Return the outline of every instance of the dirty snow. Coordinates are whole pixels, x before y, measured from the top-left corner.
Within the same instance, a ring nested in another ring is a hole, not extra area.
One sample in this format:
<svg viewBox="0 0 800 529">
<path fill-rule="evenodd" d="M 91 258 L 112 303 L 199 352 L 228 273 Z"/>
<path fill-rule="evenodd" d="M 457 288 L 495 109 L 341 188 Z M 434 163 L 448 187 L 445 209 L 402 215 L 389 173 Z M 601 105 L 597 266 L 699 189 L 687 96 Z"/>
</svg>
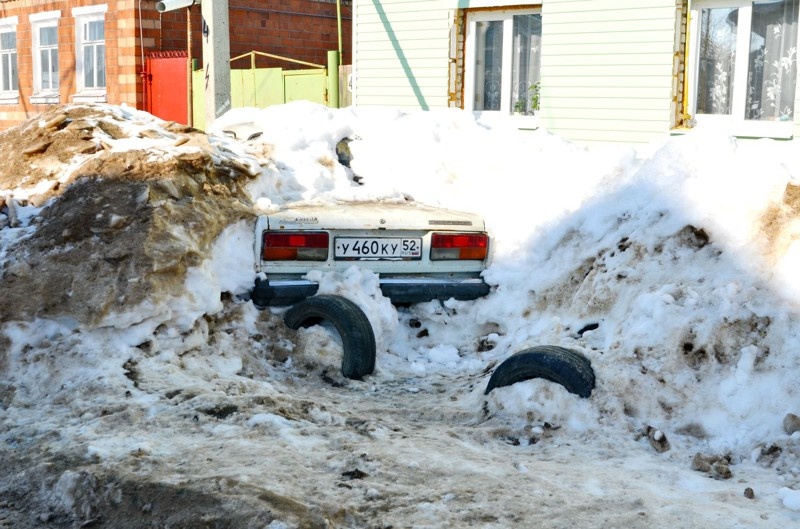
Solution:
<svg viewBox="0 0 800 529">
<path fill-rule="evenodd" d="M 392 109 L 332 109 L 301 102 L 264 109 L 238 109 L 217 120 L 205 147 L 213 160 L 235 161 L 256 212 L 295 201 L 413 200 L 482 214 L 493 237 L 493 260 L 485 276 L 494 292 L 477 302 L 433 302 L 397 309 L 381 296 L 375 274 L 355 267 L 342 274 L 315 274 L 323 292 L 345 295 L 366 310 L 379 343 L 376 373 L 359 382 L 339 376 L 340 344 L 325 326 L 294 332 L 282 325 L 281 308 L 259 312 L 244 298 L 253 280 L 252 217 L 232 218 L 184 274 L 180 291 L 150 292 L 141 305 L 121 307 L 90 323 L 69 315 L 7 318 L 0 328 L 0 448 L 7 476 L 0 479 L 0 526 L 260 527 L 786 527 L 800 520 L 800 414 L 800 321 L 800 242 L 800 146 L 795 142 L 741 140 L 699 130 L 638 148 L 581 148 L 542 130 L 521 133 L 500 124 L 484 124 L 462 111 L 403 112 Z M 491 369 L 511 354 L 540 343 L 581 350 L 592 361 L 598 387 L 584 400 L 549 382 L 533 379 L 483 395 Z M 0 270 L 3 280 L 25 268 L 14 249 L 43 226 L 39 220 L 60 195 L 38 205 L 25 202 L 53 182 L 71 183 L 70 172 L 103 153 L 89 150 L 78 163 L 51 158 L 38 182 L 20 182 L 0 191 L 6 205 L 0 218 Z M 169 124 L 125 108 L 131 126 L 103 139 L 106 151 L 152 153 L 152 161 L 181 155 Z M 195 248 L 196 226 L 174 226 L 173 235 Z M 335 146 L 349 137 L 350 167 L 341 164 Z M 142 123 L 163 136 L 139 137 Z"/>
</svg>

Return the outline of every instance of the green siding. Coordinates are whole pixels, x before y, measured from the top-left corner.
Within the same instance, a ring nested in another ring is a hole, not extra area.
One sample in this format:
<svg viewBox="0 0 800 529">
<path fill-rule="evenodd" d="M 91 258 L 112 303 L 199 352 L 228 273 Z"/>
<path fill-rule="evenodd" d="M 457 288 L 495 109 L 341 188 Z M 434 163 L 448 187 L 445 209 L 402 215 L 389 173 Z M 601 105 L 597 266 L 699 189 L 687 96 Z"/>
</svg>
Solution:
<svg viewBox="0 0 800 529">
<path fill-rule="evenodd" d="M 447 106 L 448 94 L 448 75 L 450 36 L 455 4 L 452 0 L 354 0 L 355 12 L 353 25 L 354 43 L 354 105 L 384 105 L 428 109 Z"/>
<path fill-rule="evenodd" d="M 673 125 L 675 89 L 674 62 L 679 40 L 676 30 L 680 0 L 542 0 L 543 30 L 542 61 L 542 106 L 539 115 L 542 125 L 565 138 L 585 143 L 607 142 L 640 143 L 666 136 Z M 535 0 L 354 0 L 354 70 L 355 86 L 354 105 L 384 105 L 427 109 L 448 106 L 451 31 L 456 10 L 536 5 Z M 800 135 L 800 114 L 798 110 L 794 122 L 794 136 Z M 798 89 L 796 108 L 800 108 L 800 93 Z"/>
<path fill-rule="evenodd" d="M 675 51 L 677 10 L 675 0 L 548 0 L 543 3 L 542 109 L 539 116 L 543 125 L 553 132 L 570 139 L 585 142 L 646 142 L 666 134 L 672 126 L 673 59 Z"/>
</svg>

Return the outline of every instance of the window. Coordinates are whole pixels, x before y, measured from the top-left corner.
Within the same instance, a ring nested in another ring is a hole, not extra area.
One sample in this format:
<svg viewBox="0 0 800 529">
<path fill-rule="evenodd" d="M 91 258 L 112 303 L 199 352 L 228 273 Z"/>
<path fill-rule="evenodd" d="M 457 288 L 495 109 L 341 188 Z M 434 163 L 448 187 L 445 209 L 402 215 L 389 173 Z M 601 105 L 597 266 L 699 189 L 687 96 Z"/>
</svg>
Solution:
<svg viewBox="0 0 800 529">
<path fill-rule="evenodd" d="M 30 101 L 35 104 L 52 103 L 59 103 L 58 91 L 59 87 L 58 23 L 60 11 L 38 13 L 30 15 L 33 45 L 34 85 L 34 93 Z"/>
<path fill-rule="evenodd" d="M 533 114 L 539 107 L 539 85 L 541 65 L 541 49 L 542 17 L 538 9 L 467 13 L 464 78 L 465 82 L 465 108 L 478 112 L 487 112 Z"/>
<path fill-rule="evenodd" d="M 691 83 L 690 98 L 698 124 L 705 120 L 725 120 L 763 127 L 765 123 L 770 124 L 791 123 L 794 118 L 797 75 L 798 11 L 800 0 L 705 0 L 695 2 L 692 11 L 692 38 L 695 83 Z"/>
<path fill-rule="evenodd" d="M 105 101 L 106 83 L 106 61 L 105 20 L 106 4 L 97 6 L 89 6 L 73 9 L 72 13 L 76 20 L 76 77 L 77 93 L 73 100 L 98 101 Z"/>
<path fill-rule="evenodd" d="M 17 51 L 17 34 L 16 29 L 17 21 L 17 17 L 11 17 L 7 19 L 0 19 L 0 102 L 11 102 L 16 105 L 18 96 L 19 82 Z"/>
<path fill-rule="evenodd" d="M 57 26 L 40 27 L 38 31 L 39 43 L 40 71 L 41 79 L 41 90 L 46 91 L 50 90 L 54 91 L 58 90 L 59 83 L 58 70 L 58 49 Z"/>
</svg>

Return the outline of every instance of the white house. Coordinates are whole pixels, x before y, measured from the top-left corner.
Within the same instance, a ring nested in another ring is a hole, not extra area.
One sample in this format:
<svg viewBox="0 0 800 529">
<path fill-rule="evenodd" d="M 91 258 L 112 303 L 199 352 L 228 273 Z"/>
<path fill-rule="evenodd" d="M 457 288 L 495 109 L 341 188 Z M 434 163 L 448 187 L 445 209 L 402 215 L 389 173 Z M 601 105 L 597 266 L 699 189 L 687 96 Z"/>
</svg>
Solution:
<svg viewBox="0 0 800 529">
<path fill-rule="evenodd" d="M 381 105 L 427 109 L 452 106 L 472 110 L 487 119 L 511 119 L 523 129 L 541 125 L 566 138 L 585 143 L 602 142 L 636 143 L 701 127 L 720 126 L 741 137 L 791 138 L 800 135 L 800 117 L 794 112 L 800 102 L 797 86 L 798 0 L 514 0 L 353 0 L 353 103 L 360 106 Z"/>
</svg>

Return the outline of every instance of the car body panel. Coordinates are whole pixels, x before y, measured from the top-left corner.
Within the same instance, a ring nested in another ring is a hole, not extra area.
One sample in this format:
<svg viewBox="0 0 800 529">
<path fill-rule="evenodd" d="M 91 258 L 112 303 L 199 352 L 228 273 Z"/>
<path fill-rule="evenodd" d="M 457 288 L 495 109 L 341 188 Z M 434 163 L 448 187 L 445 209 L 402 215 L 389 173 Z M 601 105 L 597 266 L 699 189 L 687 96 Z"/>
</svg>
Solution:
<svg viewBox="0 0 800 529">
<path fill-rule="evenodd" d="M 382 291 L 396 303 L 410 303 L 435 299 L 474 299 L 488 293 L 489 288 L 480 277 L 488 262 L 491 248 L 487 248 L 487 259 L 453 260 L 431 260 L 430 251 L 432 233 L 485 234 L 485 223 L 478 215 L 405 202 L 361 202 L 287 207 L 259 217 L 257 221 L 255 248 L 256 270 L 261 276 L 257 289 L 263 295 L 262 300 L 269 298 L 269 305 L 282 304 L 297 298 L 301 299 L 316 292 L 316 285 L 304 277 L 310 270 L 331 271 L 343 271 L 355 265 L 367 268 L 379 275 Z M 266 261 L 262 258 L 263 232 L 329 232 L 328 259 L 324 261 L 280 260 Z M 341 251 L 355 240 L 365 245 L 390 244 L 404 240 L 422 242 L 421 252 L 408 253 L 409 257 L 375 258 L 335 258 L 335 248 L 338 243 Z"/>
</svg>

